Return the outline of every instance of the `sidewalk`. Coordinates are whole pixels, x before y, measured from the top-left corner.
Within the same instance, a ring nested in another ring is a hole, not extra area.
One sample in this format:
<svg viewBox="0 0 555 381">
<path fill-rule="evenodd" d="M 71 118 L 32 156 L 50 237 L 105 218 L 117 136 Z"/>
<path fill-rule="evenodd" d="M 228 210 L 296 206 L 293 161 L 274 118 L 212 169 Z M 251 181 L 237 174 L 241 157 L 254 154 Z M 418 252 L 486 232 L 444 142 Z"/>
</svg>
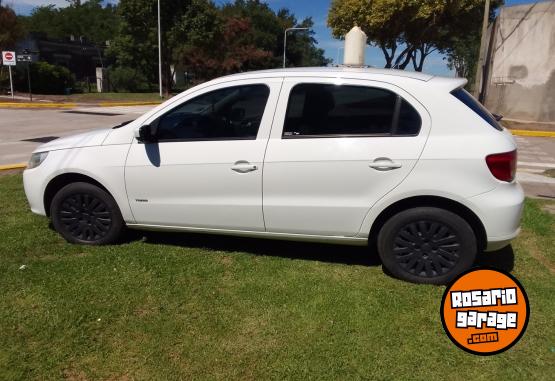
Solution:
<svg viewBox="0 0 555 381">
<path fill-rule="evenodd" d="M 555 122 L 536 122 L 519 120 L 511 119 L 503 119 L 501 122 L 503 126 L 510 130 L 514 135 L 519 136 L 546 137 L 555 137 Z"/>
<path fill-rule="evenodd" d="M 555 139 L 534 137 L 517 136 L 516 139 L 518 147 L 518 164 L 517 179 L 524 189 L 526 194 L 532 197 L 551 198 L 555 198 L 555 178 L 546 175 L 544 171 L 555 169 Z"/>
</svg>

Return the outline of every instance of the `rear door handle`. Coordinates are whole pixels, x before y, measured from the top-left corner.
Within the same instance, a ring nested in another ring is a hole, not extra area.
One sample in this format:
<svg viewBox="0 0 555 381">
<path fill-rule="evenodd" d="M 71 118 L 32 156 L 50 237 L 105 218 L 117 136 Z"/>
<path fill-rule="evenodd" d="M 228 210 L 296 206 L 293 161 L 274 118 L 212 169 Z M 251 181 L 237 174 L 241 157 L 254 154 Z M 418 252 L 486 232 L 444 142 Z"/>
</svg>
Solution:
<svg viewBox="0 0 555 381">
<path fill-rule="evenodd" d="M 388 158 L 378 158 L 373 161 L 373 162 L 369 164 L 369 167 L 375 169 L 379 171 L 386 171 L 394 169 L 402 168 L 402 164 L 400 163 L 395 162 Z"/>
<path fill-rule="evenodd" d="M 234 165 L 230 168 L 234 171 L 240 173 L 245 173 L 257 170 L 258 168 L 256 165 L 252 164 L 247 161 L 238 161 L 234 163 Z"/>
</svg>

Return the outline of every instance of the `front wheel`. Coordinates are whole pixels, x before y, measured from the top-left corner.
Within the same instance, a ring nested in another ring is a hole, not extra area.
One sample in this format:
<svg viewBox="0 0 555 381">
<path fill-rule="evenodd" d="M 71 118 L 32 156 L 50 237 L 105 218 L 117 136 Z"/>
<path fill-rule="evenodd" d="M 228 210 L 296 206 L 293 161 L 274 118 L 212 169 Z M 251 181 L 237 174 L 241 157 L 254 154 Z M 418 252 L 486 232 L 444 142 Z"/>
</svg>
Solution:
<svg viewBox="0 0 555 381">
<path fill-rule="evenodd" d="M 477 244 L 475 235 L 473 230 L 466 220 L 451 212 L 443 209 L 432 207 L 417 207 L 400 212 L 389 219 L 384 225 L 378 235 L 378 251 L 383 264 L 395 277 L 416 283 L 445 284 L 473 265 L 477 252 Z"/>
<path fill-rule="evenodd" d="M 76 182 L 65 186 L 57 192 L 51 203 L 50 212 L 54 228 L 70 243 L 97 245 L 109 244 L 117 241 L 123 232 L 125 225 L 119 209 L 113 197 L 104 190 L 92 184 L 80 182 Z"/>
</svg>

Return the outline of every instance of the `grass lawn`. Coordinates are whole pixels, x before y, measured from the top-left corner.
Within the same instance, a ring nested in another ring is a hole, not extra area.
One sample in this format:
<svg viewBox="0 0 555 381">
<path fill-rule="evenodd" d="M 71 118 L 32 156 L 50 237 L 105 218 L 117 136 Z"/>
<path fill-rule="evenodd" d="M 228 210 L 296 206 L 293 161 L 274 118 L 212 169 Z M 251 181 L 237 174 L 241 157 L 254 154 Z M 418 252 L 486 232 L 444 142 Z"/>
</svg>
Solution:
<svg viewBox="0 0 555 381">
<path fill-rule="evenodd" d="M 438 311 L 444 287 L 412 285 L 386 276 L 371 251 L 359 248 L 187 235 L 147 233 L 118 246 L 90 247 L 68 245 L 49 227 L 46 219 L 29 213 L 23 193 L 20 175 L 0 176 L 0 380 L 111 379 L 332 379 L 435 379 L 442 380 L 501 379 L 527 380 L 552 378 L 555 368 L 555 266 L 554 217 L 541 211 L 541 202 L 528 200 L 521 235 L 514 243 L 514 275 L 523 283 L 532 305 L 529 328 L 519 343 L 503 355 L 476 357 L 457 348 L 443 332 Z M 512 249 L 482 257 L 482 262 L 506 268 L 513 268 Z"/>
</svg>

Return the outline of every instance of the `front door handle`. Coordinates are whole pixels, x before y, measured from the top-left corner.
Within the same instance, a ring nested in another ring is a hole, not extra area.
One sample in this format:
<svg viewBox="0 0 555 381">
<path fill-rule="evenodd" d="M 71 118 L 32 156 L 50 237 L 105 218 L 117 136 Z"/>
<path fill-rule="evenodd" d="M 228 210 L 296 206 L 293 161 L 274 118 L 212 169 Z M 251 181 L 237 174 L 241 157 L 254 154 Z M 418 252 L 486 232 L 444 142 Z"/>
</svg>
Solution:
<svg viewBox="0 0 555 381">
<path fill-rule="evenodd" d="M 395 162 L 388 158 L 385 158 L 381 157 L 376 159 L 371 163 L 370 162 L 369 167 L 375 169 L 379 171 L 386 171 L 394 169 L 402 168 L 402 164 L 400 163 Z"/>
<path fill-rule="evenodd" d="M 258 168 L 256 165 L 252 164 L 247 161 L 238 161 L 234 163 L 234 165 L 230 168 L 234 171 L 240 173 L 245 173 L 257 170 Z"/>
</svg>

